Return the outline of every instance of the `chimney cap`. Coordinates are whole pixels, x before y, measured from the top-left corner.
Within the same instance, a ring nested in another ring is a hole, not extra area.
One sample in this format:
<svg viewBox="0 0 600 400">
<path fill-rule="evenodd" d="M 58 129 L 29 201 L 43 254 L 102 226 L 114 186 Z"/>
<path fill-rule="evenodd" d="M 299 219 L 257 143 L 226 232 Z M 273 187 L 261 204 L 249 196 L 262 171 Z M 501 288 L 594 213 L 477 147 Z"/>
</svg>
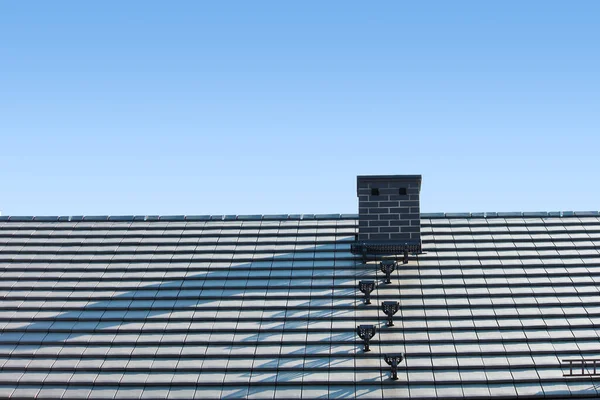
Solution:
<svg viewBox="0 0 600 400">
<path fill-rule="evenodd" d="M 361 183 L 369 183 L 373 182 L 388 183 L 393 183 L 391 182 L 400 183 L 417 183 L 420 190 L 422 175 L 358 175 L 357 178 L 357 193 Z"/>
</svg>

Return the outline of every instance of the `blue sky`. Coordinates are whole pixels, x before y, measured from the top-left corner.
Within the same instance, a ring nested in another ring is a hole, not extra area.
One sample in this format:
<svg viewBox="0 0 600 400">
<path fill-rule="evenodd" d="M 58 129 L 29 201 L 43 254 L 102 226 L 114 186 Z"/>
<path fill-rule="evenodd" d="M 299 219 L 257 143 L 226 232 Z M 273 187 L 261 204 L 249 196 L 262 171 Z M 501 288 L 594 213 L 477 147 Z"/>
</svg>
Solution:
<svg viewBox="0 0 600 400">
<path fill-rule="evenodd" d="M 355 176 L 361 174 L 423 174 L 422 212 L 599 210 L 600 51 L 599 2 L 507 1 L 271 2 L 21 1 L 0 3 L 0 205 L 3 215 L 356 213 Z"/>
</svg>

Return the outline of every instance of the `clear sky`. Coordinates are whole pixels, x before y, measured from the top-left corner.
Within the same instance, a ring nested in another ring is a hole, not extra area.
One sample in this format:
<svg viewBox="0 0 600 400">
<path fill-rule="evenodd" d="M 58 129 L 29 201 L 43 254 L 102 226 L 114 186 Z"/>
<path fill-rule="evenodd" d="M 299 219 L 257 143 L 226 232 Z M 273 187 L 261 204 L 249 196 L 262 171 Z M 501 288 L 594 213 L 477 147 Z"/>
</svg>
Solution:
<svg viewBox="0 0 600 400">
<path fill-rule="evenodd" d="M 320 213 L 356 213 L 356 180 L 358 174 L 423 174 L 422 212 L 600 210 L 600 107 L 600 1 L 295 1 L 145 1 L 0 1 L 0 209 L 3 215 L 229 214 Z"/>
</svg>

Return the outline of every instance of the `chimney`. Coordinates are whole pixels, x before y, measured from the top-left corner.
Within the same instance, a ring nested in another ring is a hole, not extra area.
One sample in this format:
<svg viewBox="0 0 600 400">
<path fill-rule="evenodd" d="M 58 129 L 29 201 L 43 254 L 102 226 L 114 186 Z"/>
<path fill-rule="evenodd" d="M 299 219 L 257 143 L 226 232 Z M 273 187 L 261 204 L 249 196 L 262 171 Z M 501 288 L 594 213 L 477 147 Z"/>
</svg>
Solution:
<svg viewBox="0 0 600 400">
<path fill-rule="evenodd" d="M 374 176 L 357 176 L 357 193 L 359 201 L 359 224 L 357 245 L 354 250 L 362 253 L 364 258 L 365 253 L 396 255 L 408 252 L 417 253 L 421 251 L 420 223 L 420 199 L 421 175 L 378 175 Z"/>
</svg>

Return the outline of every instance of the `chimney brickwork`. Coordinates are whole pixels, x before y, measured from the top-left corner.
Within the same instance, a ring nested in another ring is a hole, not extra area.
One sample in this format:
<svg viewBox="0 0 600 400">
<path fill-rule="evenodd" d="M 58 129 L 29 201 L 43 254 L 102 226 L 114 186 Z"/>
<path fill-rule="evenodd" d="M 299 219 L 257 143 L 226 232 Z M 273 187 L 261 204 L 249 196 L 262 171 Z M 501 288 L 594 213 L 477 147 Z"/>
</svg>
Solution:
<svg viewBox="0 0 600 400">
<path fill-rule="evenodd" d="M 408 243 L 421 243 L 420 230 L 420 197 L 421 175 L 384 175 L 382 176 L 357 176 L 357 193 L 359 201 L 359 225 L 358 242 L 385 242 Z"/>
</svg>

